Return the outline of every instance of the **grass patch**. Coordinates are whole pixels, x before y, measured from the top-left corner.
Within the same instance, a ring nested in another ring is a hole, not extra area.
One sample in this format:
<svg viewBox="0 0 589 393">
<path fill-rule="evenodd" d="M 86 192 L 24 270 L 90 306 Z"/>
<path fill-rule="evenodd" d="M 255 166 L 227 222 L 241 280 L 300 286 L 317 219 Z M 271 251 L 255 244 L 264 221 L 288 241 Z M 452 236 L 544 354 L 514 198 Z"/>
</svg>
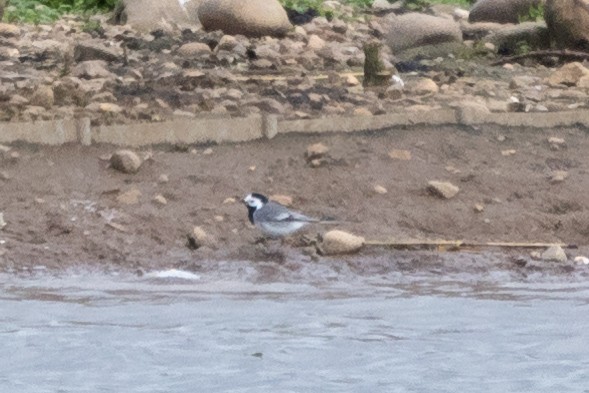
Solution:
<svg viewBox="0 0 589 393">
<path fill-rule="evenodd" d="M 118 0 L 9 0 L 4 12 L 4 20 L 11 23 L 16 23 L 49 24 L 60 18 L 62 15 L 71 13 L 84 14 L 110 11 L 114 8 Z"/>
<path fill-rule="evenodd" d="M 544 19 L 544 5 L 541 3 L 536 6 L 530 6 L 530 7 L 527 14 L 521 15 L 518 16 L 518 21 L 519 23 L 528 22 L 532 22 L 543 21 Z"/>
</svg>

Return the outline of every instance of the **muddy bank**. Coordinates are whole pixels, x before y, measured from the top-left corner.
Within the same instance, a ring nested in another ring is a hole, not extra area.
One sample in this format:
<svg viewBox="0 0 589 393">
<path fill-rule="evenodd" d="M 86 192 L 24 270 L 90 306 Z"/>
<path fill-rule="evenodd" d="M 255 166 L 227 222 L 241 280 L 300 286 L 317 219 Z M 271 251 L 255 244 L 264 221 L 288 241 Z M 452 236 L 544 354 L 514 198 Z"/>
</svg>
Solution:
<svg viewBox="0 0 589 393">
<path fill-rule="evenodd" d="M 555 130 L 501 129 L 487 125 L 478 129 L 402 129 L 351 135 L 309 136 L 281 136 L 272 140 L 222 146 L 162 146 L 138 152 L 145 160 L 137 174 L 124 174 L 109 167 L 108 157 L 116 149 L 111 146 L 83 147 L 71 144 L 60 147 L 10 146 L 3 149 L 0 167 L 2 188 L 0 206 L 7 224 L 0 233 L 0 263 L 2 270 L 19 270 L 42 266 L 59 269 L 86 264 L 100 268 L 146 269 L 176 266 L 197 270 L 200 261 L 247 260 L 286 261 L 311 261 L 317 258 L 298 236 L 288 246 L 253 244 L 260 234 L 249 223 L 240 199 L 249 191 L 287 195 L 293 198 L 293 206 L 311 215 L 336 217 L 350 222 L 340 227 L 371 239 L 461 239 L 484 241 L 564 242 L 578 244 L 579 250 L 569 250 L 569 258 L 589 253 L 589 213 L 587 209 L 588 169 L 586 154 L 589 147 L 586 130 L 573 128 Z M 460 188 L 457 196 L 447 200 L 434 196 L 426 189 L 429 180 L 445 180 Z M 361 261 L 364 257 L 392 261 L 406 253 L 373 247 L 356 256 L 333 260 Z M 309 144 L 323 142 L 330 150 L 318 167 L 308 164 L 304 154 Z M 196 250 L 187 247 L 187 236 L 196 225 L 202 228 L 212 241 Z M 532 261 L 528 250 L 516 250 L 510 257 Z M 312 227 L 305 235 L 313 236 L 324 228 Z M 433 252 L 425 260 L 437 260 Z"/>
</svg>

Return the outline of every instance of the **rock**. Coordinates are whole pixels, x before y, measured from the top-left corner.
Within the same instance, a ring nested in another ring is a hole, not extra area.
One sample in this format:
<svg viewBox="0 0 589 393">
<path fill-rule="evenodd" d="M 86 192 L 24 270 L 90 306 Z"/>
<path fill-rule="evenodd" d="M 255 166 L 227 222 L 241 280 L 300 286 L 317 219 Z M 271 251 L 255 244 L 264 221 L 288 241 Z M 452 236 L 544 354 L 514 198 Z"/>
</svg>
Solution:
<svg viewBox="0 0 589 393">
<path fill-rule="evenodd" d="M 405 49 L 427 45 L 434 45 L 449 42 L 462 42 L 462 33 L 458 24 L 450 19 L 438 17 L 417 13 L 408 13 L 400 16 L 390 15 L 383 19 L 383 27 L 385 30 L 385 41 L 390 47 L 394 53 Z"/>
<path fill-rule="evenodd" d="M 357 107 L 359 108 L 355 108 L 353 112 L 354 116 L 371 116 L 373 115 L 371 111 L 367 108 L 363 107 Z"/>
<path fill-rule="evenodd" d="M 191 42 L 183 45 L 178 49 L 178 53 L 180 56 L 191 57 L 196 57 L 211 54 L 212 52 L 209 46 L 206 44 L 198 42 Z"/>
<path fill-rule="evenodd" d="M 267 113 L 277 114 L 281 114 L 285 112 L 285 108 L 281 103 L 274 99 L 270 98 L 264 98 L 250 102 L 250 106 L 254 106 Z"/>
<path fill-rule="evenodd" d="M 375 185 L 373 189 L 375 193 L 380 194 L 382 195 L 387 194 L 388 190 L 384 187 L 380 185 Z"/>
<path fill-rule="evenodd" d="M 567 260 L 567 256 L 565 252 L 560 246 L 556 245 L 552 246 L 551 246 L 547 249 L 541 254 L 541 258 L 544 260 L 549 261 L 566 262 Z"/>
<path fill-rule="evenodd" d="M 107 63 L 102 60 L 92 60 L 88 61 L 85 61 L 78 64 L 72 69 L 72 75 L 79 78 L 91 79 L 98 78 L 103 78 L 114 79 L 115 75 L 107 69 Z"/>
<path fill-rule="evenodd" d="M 406 84 L 406 90 L 410 91 L 418 95 L 435 94 L 439 92 L 439 88 L 437 84 L 431 79 L 427 78 L 417 78 L 419 79 L 408 81 Z"/>
<path fill-rule="evenodd" d="M 589 265 L 589 258 L 584 256 L 578 256 L 574 258 L 575 263 L 585 265 Z"/>
<path fill-rule="evenodd" d="M 38 106 L 42 107 L 46 109 L 50 109 L 54 104 L 55 100 L 53 90 L 50 86 L 42 85 L 37 87 L 30 100 L 30 105 Z"/>
<path fill-rule="evenodd" d="M 575 86 L 580 80 L 582 78 L 589 75 L 589 70 L 582 65 L 581 63 L 577 62 L 571 62 L 573 63 L 568 63 L 556 70 L 548 77 L 546 81 L 549 85 L 554 86 L 562 85 L 571 86 Z"/>
<path fill-rule="evenodd" d="M 446 199 L 450 199 L 454 197 L 459 191 L 458 187 L 449 182 L 433 181 L 428 181 L 428 191 L 434 195 Z"/>
<path fill-rule="evenodd" d="M 114 114 L 123 112 L 123 108 L 116 104 L 112 103 L 107 103 L 95 102 L 86 106 L 85 109 L 89 111 L 96 112 L 108 113 L 112 113 Z"/>
<path fill-rule="evenodd" d="M 540 78 L 532 76 L 526 75 L 521 75 L 519 76 L 514 76 L 509 83 L 509 88 L 512 89 L 519 89 L 539 84 L 540 82 Z"/>
<path fill-rule="evenodd" d="M 278 203 L 284 206 L 291 206 L 293 202 L 293 198 L 291 196 L 278 194 L 274 194 L 269 197 L 269 199 Z"/>
<path fill-rule="evenodd" d="M 142 163 L 141 158 L 134 152 L 130 150 L 119 150 L 113 154 L 110 159 L 110 163 L 112 168 L 125 173 L 136 173 L 139 169 Z"/>
<path fill-rule="evenodd" d="M 307 48 L 310 50 L 316 51 L 323 48 L 326 44 L 326 42 L 316 34 L 311 34 L 308 39 Z"/>
<path fill-rule="evenodd" d="M 553 150 L 558 150 L 562 147 L 566 146 L 566 142 L 563 138 L 555 137 L 549 137 L 548 140 L 548 142 Z"/>
<path fill-rule="evenodd" d="M 163 206 L 166 205 L 167 205 L 167 200 L 163 195 L 159 194 L 158 194 L 154 196 L 153 201 L 155 203 Z"/>
<path fill-rule="evenodd" d="M 10 97 L 9 104 L 15 106 L 20 106 L 27 105 L 31 102 L 29 100 L 24 97 L 17 94 L 15 94 Z"/>
<path fill-rule="evenodd" d="M 347 86 L 352 86 L 350 87 L 359 86 L 360 84 L 360 80 L 359 82 L 358 78 L 353 75 L 348 75 L 346 78 L 345 82 Z"/>
<path fill-rule="evenodd" d="M 395 160 L 401 160 L 405 161 L 410 160 L 412 156 L 410 151 L 406 150 L 394 149 L 392 149 L 388 154 L 389 157 Z"/>
<path fill-rule="evenodd" d="M 554 172 L 553 170 L 550 176 L 550 182 L 553 183 L 560 183 L 567 179 L 568 177 L 568 172 L 563 170 L 555 170 Z"/>
<path fill-rule="evenodd" d="M 321 158 L 325 156 L 329 151 L 328 147 L 322 143 L 318 143 L 310 145 L 309 145 L 306 150 L 305 156 L 308 161 Z"/>
<path fill-rule="evenodd" d="M 216 247 L 216 243 L 215 239 L 205 232 L 206 231 L 199 226 L 195 226 L 190 234 L 187 235 L 188 243 L 188 247 L 194 250 L 198 249 L 202 247 L 207 247 L 214 248 Z"/>
<path fill-rule="evenodd" d="M 0 37 L 15 37 L 20 36 L 21 32 L 20 28 L 18 26 L 11 24 L 4 23 L 0 23 Z"/>
<path fill-rule="evenodd" d="M 133 205 L 139 203 L 139 200 L 142 194 L 138 189 L 134 188 L 133 188 L 117 196 L 117 202 L 127 205 Z"/>
<path fill-rule="evenodd" d="M 473 208 L 475 212 L 480 213 L 484 211 L 484 205 L 478 203 L 474 205 Z"/>
<path fill-rule="evenodd" d="M 236 35 L 239 34 L 250 37 L 273 36 L 283 36 L 293 28 L 284 9 L 277 0 L 204 0 L 198 9 L 198 17 L 202 24 L 204 29 L 208 31 L 221 30 L 226 34 Z"/>
<path fill-rule="evenodd" d="M 546 0 L 544 15 L 548 28 L 550 36 L 558 48 L 564 49 L 566 48 L 584 50 L 589 50 L 589 4 L 587 0 Z"/>
<path fill-rule="evenodd" d="M 510 23 L 516 24 L 520 22 L 520 18 L 528 15 L 531 7 L 538 7 L 542 2 L 542 0 L 478 0 L 471 9 L 469 15 L 469 22 L 492 22 L 505 24 Z"/>
<path fill-rule="evenodd" d="M 320 245 L 320 250 L 323 255 L 336 255 L 353 253 L 359 251 L 364 246 L 365 240 L 363 237 L 358 236 L 339 230 L 331 230 L 323 235 L 323 239 Z"/>
<path fill-rule="evenodd" d="M 487 38 L 497 47 L 497 51 L 502 54 L 512 54 L 519 53 L 524 46 L 528 50 L 538 50 L 550 48 L 550 40 L 548 30 L 543 20 L 538 22 L 526 22 L 515 25 L 506 25 L 501 29 L 495 32 Z"/>
<path fill-rule="evenodd" d="M 111 48 L 109 48 L 100 43 L 87 42 L 77 44 L 74 48 L 74 60 L 77 62 L 82 62 L 92 60 L 102 60 L 108 62 L 114 62 L 118 61 L 122 58 L 116 51 Z"/>
<path fill-rule="evenodd" d="M 3 212 L 0 212 L 0 230 L 2 230 L 7 224 L 4 219 Z"/>
<path fill-rule="evenodd" d="M 187 12 L 180 4 L 178 0 L 122 0 L 119 7 L 117 7 L 114 13 L 113 22 L 120 24 L 128 24 L 141 31 L 149 32 L 161 29 L 168 31 L 172 30 L 172 26 L 190 22 Z M 193 23 L 197 22 L 197 18 L 192 18 Z"/>
</svg>

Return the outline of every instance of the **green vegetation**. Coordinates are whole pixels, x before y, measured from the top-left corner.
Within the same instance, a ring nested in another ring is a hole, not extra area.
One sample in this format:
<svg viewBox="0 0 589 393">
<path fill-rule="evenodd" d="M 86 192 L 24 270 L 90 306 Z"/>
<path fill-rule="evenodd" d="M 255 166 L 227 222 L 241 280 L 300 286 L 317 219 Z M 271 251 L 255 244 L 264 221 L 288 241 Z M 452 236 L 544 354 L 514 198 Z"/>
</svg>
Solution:
<svg viewBox="0 0 589 393">
<path fill-rule="evenodd" d="M 120 0 L 8 0 L 3 19 L 9 22 L 19 22 L 39 24 L 50 23 L 58 19 L 61 15 L 70 13 L 81 14 L 89 14 L 114 10 Z M 285 8 L 294 10 L 303 13 L 309 10 L 315 10 L 318 14 L 329 18 L 333 16 L 333 12 L 323 7 L 323 0 L 279 0 Z M 416 10 L 422 10 L 433 4 L 454 4 L 467 9 L 475 0 L 406 0 L 406 5 L 410 8 Z M 343 3 L 359 8 L 363 8 L 371 6 L 374 0 L 342 0 Z M 523 20 L 535 20 L 543 16 L 543 7 L 530 8 L 529 15 L 522 16 Z M 396 1 L 387 0 L 392 3 Z"/>
<path fill-rule="evenodd" d="M 530 6 L 528 13 L 523 15 L 519 15 L 518 18 L 519 23 L 531 21 L 532 22 L 540 21 L 544 20 L 544 6 L 541 2 L 536 6 Z"/>
<path fill-rule="evenodd" d="M 50 23 L 58 19 L 61 15 L 69 13 L 86 14 L 112 10 L 117 2 L 117 0 L 8 0 L 4 15 L 4 20 L 11 22 L 21 22 L 39 24 Z"/>
</svg>

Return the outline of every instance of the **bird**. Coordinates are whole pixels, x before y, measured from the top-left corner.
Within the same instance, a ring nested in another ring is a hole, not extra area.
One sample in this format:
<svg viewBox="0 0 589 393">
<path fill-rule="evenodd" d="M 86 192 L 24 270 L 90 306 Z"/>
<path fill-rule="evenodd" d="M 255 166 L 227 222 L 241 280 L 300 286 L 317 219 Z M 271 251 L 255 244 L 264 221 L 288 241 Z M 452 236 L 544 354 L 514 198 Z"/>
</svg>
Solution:
<svg viewBox="0 0 589 393">
<path fill-rule="evenodd" d="M 272 238 L 281 238 L 293 234 L 301 229 L 305 226 L 312 223 L 317 224 L 337 224 L 339 221 L 331 220 L 322 220 L 315 218 L 309 217 L 299 212 L 293 211 L 278 203 L 270 200 L 262 194 L 253 192 L 247 195 L 242 201 L 247 207 L 249 221 L 265 235 Z"/>
</svg>

